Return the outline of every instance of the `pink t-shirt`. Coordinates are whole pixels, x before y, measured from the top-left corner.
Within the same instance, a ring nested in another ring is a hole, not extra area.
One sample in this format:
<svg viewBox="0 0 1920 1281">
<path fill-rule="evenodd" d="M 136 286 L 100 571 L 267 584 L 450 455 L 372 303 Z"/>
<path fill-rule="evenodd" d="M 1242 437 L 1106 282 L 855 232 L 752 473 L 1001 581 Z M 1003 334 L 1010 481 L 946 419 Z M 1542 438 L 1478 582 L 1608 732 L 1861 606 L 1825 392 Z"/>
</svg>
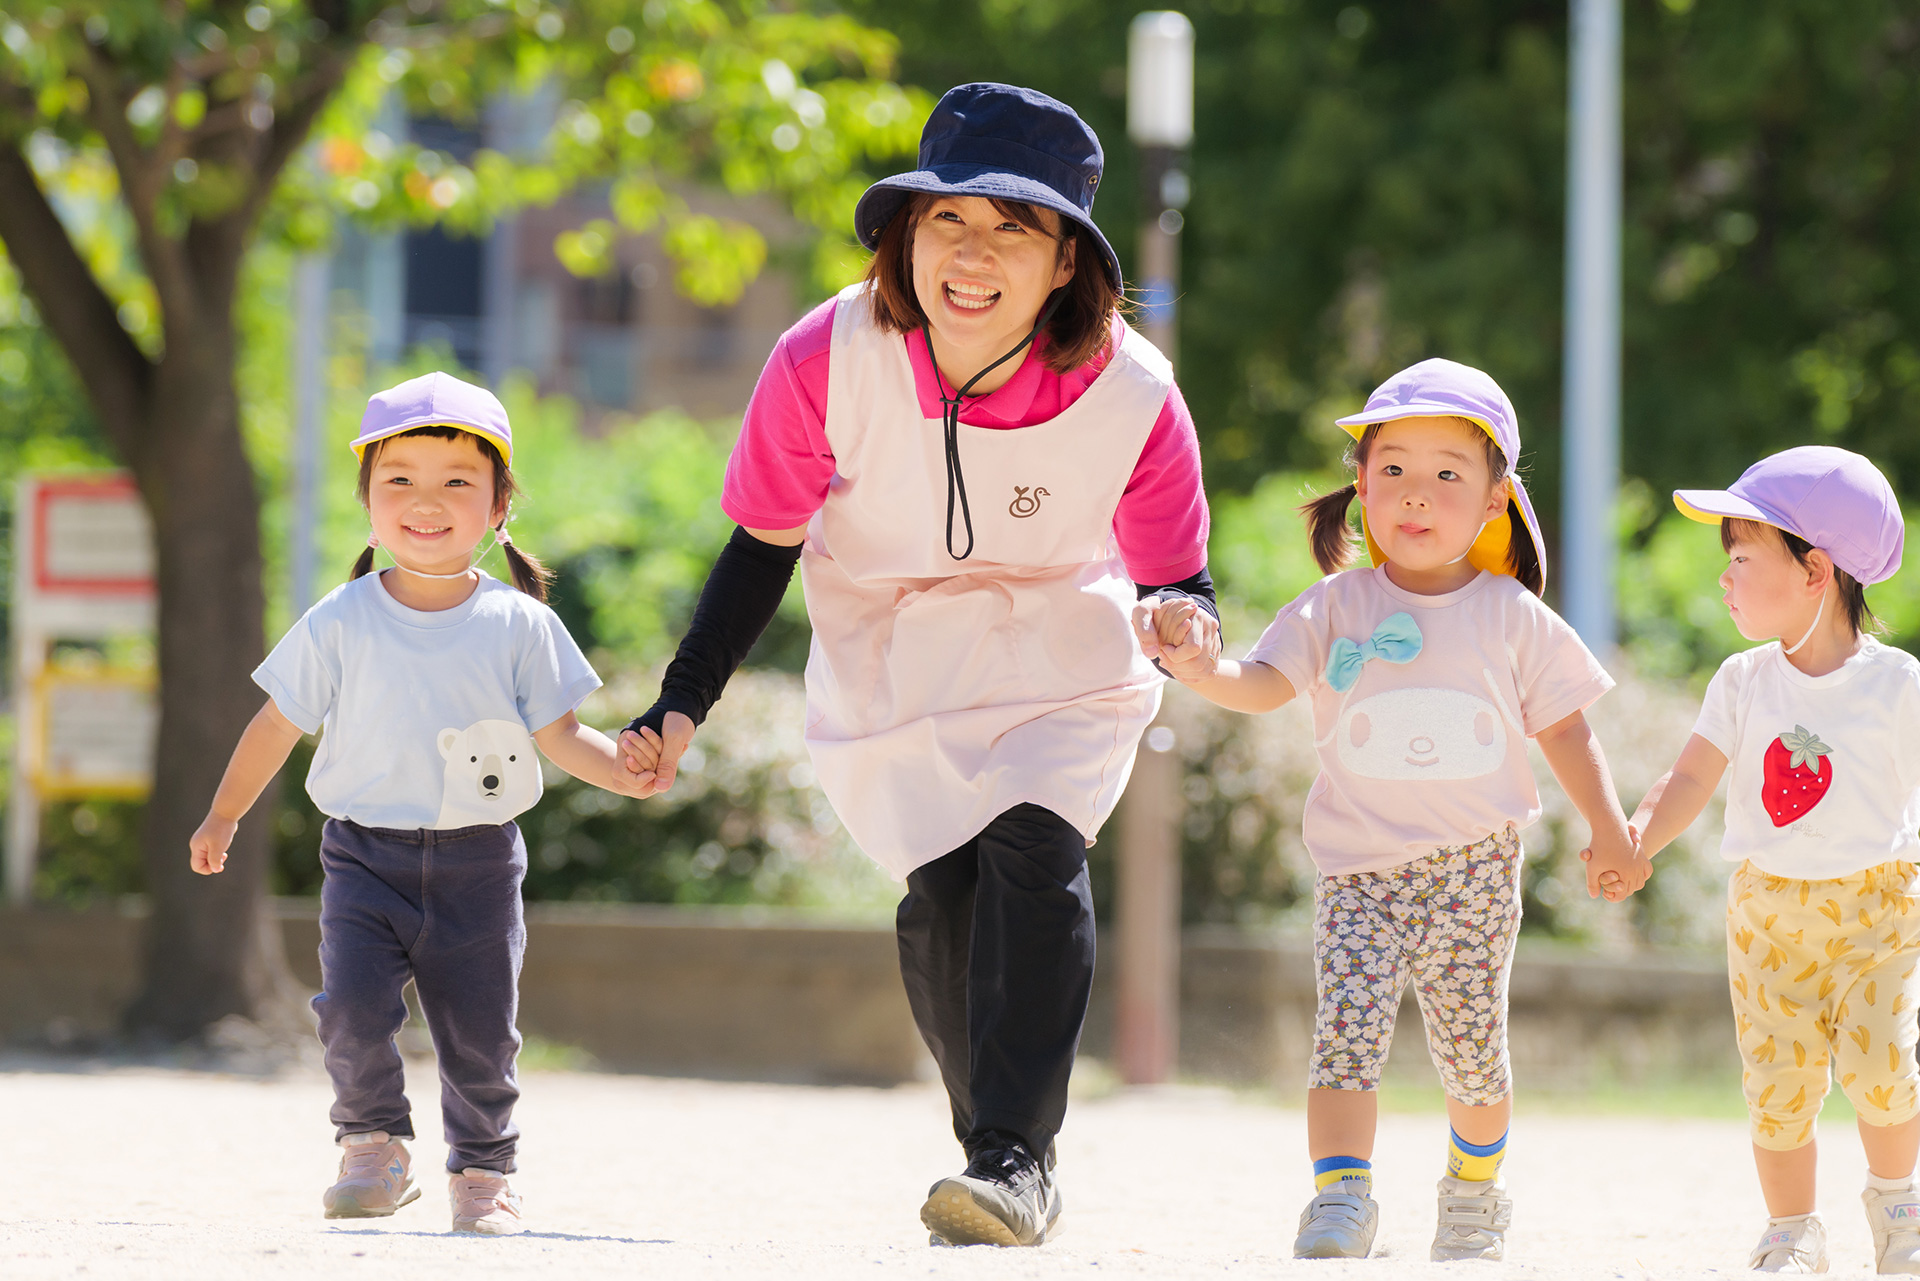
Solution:
<svg viewBox="0 0 1920 1281">
<path fill-rule="evenodd" d="M 1427 597 L 1394 586 L 1382 568 L 1353 569 L 1322 579 L 1281 610 L 1248 656 L 1281 672 L 1311 704 L 1321 770 L 1306 799 L 1304 841 L 1321 874 L 1342 875 L 1398 867 L 1442 849 L 1474 843 L 1509 825 L 1526 828 L 1542 813 L 1524 740 L 1594 702 L 1614 683 L 1569 625 L 1512 577 L 1484 572 L 1455 592 Z"/>
<path fill-rule="evenodd" d="M 825 433 L 834 299 L 803 316 L 777 343 L 756 386 L 726 471 L 721 503 L 728 517 L 750 529 L 783 530 L 805 525 L 822 506 L 835 471 L 835 459 Z M 1167 584 L 1188 577 L 1205 566 L 1209 515 L 1201 480 L 1200 455 L 1194 423 L 1177 388 L 1172 388 L 1141 452 L 1114 516 L 1114 533 L 1131 577 L 1137 584 Z M 1051 420 L 1071 405 L 1093 382 L 1107 363 L 1103 355 L 1063 375 L 1047 369 L 1039 358 L 1046 340 L 1042 334 L 1006 385 L 962 404 L 961 420 L 970 426 L 1013 430 Z M 917 333 L 904 336 L 924 417 L 937 420 L 942 414 L 936 372 Z"/>
</svg>

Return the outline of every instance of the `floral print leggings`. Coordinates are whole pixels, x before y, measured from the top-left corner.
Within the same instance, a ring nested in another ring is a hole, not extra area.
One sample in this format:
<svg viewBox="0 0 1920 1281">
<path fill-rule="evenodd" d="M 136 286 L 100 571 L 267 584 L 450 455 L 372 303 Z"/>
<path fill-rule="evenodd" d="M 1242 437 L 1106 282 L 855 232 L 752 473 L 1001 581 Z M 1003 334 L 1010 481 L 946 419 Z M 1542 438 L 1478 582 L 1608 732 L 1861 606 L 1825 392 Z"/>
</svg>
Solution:
<svg viewBox="0 0 1920 1281">
<path fill-rule="evenodd" d="M 1511 1089 L 1506 1027 L 1509 976 L 1521 915 L 1519 884 L 1521 845 L 1512 825 L 1473 845 L 1439 850 L 1422 859 L 1376 872 L 1317 877 L 1315 889 L 1316 1032 L 1308 1086 L 1315 1089 L 1375 1090 L 1384 1068 L 1400 1002 L 1410 980 L 1425 1024 L 1430 1052 L 1449 1098 L 1471 1105 L 1495 1104 Z"/>
</svg>

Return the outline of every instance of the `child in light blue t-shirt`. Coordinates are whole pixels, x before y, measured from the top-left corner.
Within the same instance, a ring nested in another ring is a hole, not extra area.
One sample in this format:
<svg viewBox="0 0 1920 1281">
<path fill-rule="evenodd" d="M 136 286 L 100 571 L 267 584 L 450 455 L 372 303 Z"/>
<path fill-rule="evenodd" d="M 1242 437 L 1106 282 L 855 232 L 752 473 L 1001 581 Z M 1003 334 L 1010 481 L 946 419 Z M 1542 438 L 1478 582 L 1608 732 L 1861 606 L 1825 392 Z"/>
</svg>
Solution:
<svg viewBox="0 0 1920 1281">
<path fill-rule="evenodd" d="M 520 1199 L 507 1185 L 516 1149 L 517 982 L 526 939 L 520 892 L 528 857 L 514 818 L 537 802 L 543 788 L 535 747 L 570 775 L 631 794 L 610 739 L 577 721 L 574 710 L 601 682 L 544 599 L 550 573 L 509 541 L 511 432 L 504 409 L 493 394 L 437 371 L 372 396 L 353 447 L 360 460 L 359 492 L 374 531 L 349 580 L 308 611 L 253 674 L 270 697 L 241 738 L 190 852 L 195 872 L 221 872 L 237 826 L 303 733 L 323 733 L 306 784 L 327 818 L 322 839 L 321 992 L 313 1002 L 336 1099 L 331 1115 L 343 1153 L 339 1178 L 322 1199 L 327 1218 L 384 1217 L 417 1197 L 403 1140 L 414 1136 L 395 1039 L 407 1016 L 401 989 L 412 978 L 439 1057 L 454 1231 L 506 1234 L 522 1228 Z M 474 567 L 475 551 L 490 529 L 508 559 L 514 588 Z M 395 567 L 371 573 L 381 546 Z"/>
</svg>

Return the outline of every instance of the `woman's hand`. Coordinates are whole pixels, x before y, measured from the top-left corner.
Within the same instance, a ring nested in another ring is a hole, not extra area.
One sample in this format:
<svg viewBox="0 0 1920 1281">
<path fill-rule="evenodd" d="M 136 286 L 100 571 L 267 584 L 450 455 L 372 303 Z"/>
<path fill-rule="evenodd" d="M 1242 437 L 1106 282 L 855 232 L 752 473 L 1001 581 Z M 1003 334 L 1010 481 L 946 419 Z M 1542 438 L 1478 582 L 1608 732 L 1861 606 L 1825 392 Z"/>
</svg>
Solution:
<svg viewBox="0 0 1920 1281">
<path fill-rule="evenodd" d="M 644 726 L 637 732 L 630 730 L 622 731 L 618 741 L 620 752 L 615 767 L 617 772 L 624 771 L 625 776 L 614 790 L 638 797 L 645 797 L 670 790 L 677 775 L 679 761 L 692 741 L 696 726 L 684 713 L 669 711 L 663 719 L 663 734 Z"/>
<path fill-rule="evenodd" d="M 1136 602 L 1132 612 L 1134 630 L 1145 656 L 1157 660 L 1170 675 L 1183 682 L 1206 680 L 1216 673 L 1221 651 L 1221 641 L 1218 621 L 1191 598 L 1166 599 L 1152 597 Z"/>
</svg>

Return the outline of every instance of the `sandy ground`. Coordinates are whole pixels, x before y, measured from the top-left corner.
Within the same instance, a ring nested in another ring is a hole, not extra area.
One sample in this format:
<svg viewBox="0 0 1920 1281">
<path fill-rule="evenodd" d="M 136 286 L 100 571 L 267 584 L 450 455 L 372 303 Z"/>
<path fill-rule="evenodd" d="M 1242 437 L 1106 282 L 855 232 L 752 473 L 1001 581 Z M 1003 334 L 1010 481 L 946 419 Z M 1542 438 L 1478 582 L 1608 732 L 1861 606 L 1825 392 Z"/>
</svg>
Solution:
<svg viewBox="0 0 1920 1281">
<path fill-rule="evenodd" d="M 1061 1147 L 1066 1232 L 1041 1250 L 929 1249 L 915 1214 L 926 1185 L 958 1166 L 939 1095 L 925 1085 L 889 1090 L 789 1087 L 562 1072 L 530 1073 L 525 1080 L 521 1188 L 534 1230 L 518 1239 L 450 1238 L 439 1141 L 414 1145 L 425 1196 L 390 1220 L 350 1227 L 321 1219 L 318 1198 L 333 1172 L 325 1078 L 306 1070 L 268 1079 L 152 1068 L 0 1059 L 5 1194 L 0 1195 L 0 1278 L 191 1278 L 688 1277 L 1420 1277 L 1659 1278 L 1737 1274 L 1763 1220 L 1741 1122 L 1522 1112 L 1506 1169 L 1517 1205 L 1507 1264 L 1426 1263 L 1445 1128 L 1441 1114 L 1386 1116 L 1375 1161 L 1384 1218 L 1378 1257 L 1364 1262 L 1296 1262 L 1287 1257 L 1297 1215 L 1308 1194 L 1302 1112 L 1270 1101 L 1195 1088 L 1113 1093 L 1076 1102 Z M 1857 1197 L 1864 1169 L 1847 1119 L 1827 1125 L 1823 1200 L 1838 1274 L 1870 1272 L 1869 1238 Z M 430 1064 L 413 1064 L 416 1099 L 434 1097 Z"/>
</svg>

